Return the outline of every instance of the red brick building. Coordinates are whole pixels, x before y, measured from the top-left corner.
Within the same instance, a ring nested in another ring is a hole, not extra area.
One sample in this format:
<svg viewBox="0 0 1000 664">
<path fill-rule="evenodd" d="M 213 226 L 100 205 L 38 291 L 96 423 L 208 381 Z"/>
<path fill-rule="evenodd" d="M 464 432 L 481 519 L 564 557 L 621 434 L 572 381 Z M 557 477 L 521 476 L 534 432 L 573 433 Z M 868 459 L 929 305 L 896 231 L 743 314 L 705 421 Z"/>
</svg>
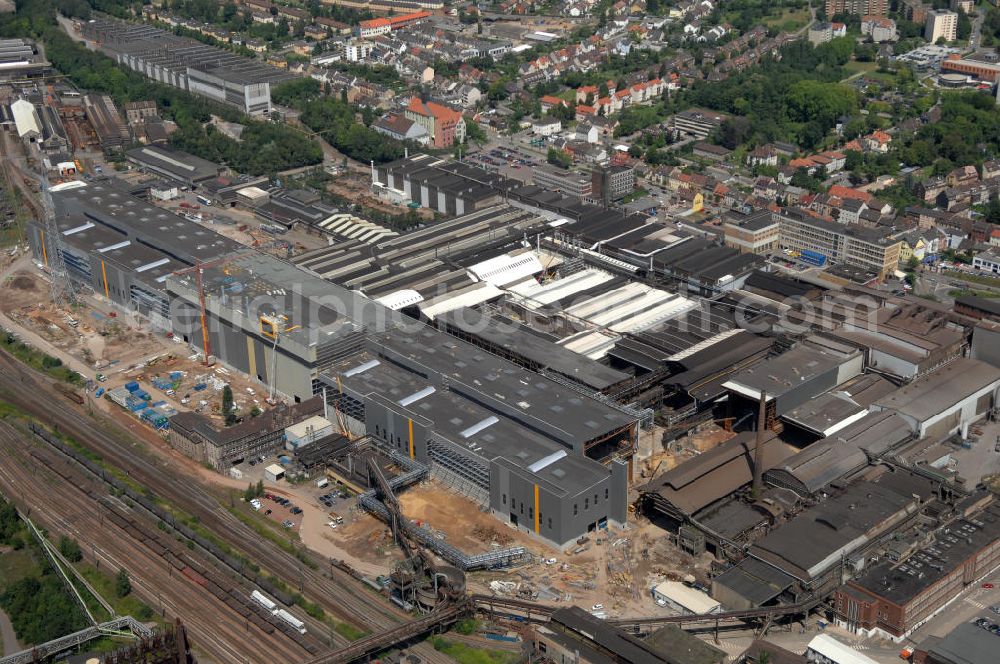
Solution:
<svg viewBox="0 0 1000 664">
<path fill-rule="evenodd" d="M 882 636 L 899 641 L 942 609 L 964 589 L 1000 565 L 1000 506 L 991 494 L 984 492 L 973 496 L 959 504 L 957 517 L 930 533 L 908 533 L 888 546 L 883 558 L 861 575 L 841 586 L 835 593 L 833 602 L 838 624 L 856 633 Z"/>
</svg>

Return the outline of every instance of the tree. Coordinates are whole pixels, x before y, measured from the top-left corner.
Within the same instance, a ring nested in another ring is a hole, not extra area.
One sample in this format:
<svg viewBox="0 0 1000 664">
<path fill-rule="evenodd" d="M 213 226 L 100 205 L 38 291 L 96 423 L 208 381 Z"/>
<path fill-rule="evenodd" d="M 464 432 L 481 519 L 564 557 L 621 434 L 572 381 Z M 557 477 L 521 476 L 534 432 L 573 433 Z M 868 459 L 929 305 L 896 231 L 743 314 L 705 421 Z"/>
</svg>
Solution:
<svg viewBox="0 0 1000 664">
<path fill-rule="evenodd" d="M 547 154 L 547 161 L 548 163 L 564 169 L 569 169 L 571 166 L 573 161 L 571 156 L 562 151 L 552 147 L 549 147 Z"/>
<path fill-rule="evenodd" d="M 222 413 L 225 419 L 226 426 L 231 426 L 236 423 L 236 416 L 234 410 L 234 401 L 231 387 L 228 384 L 223 387 L 222 402 Z"/>
<path fill-rule="evenodd" d="M 67 560 L 72 563 L 78 562 L 83 559 L 82 552 L 80 547 L 76 540 L 64 535 L 59 538 L 58 547 L 60 554 Z"/>
<path fill-rule="evenodd" d="M 728 149 L 733 150 L 743 143 L 747 141 L 751 134 L 752 130 L 751 121 L 747 118 L 738 116 L 734 116 L 726 119 L 721 125 L 719 132 L 719 142 Z"/>
<path fill-rule="evenodd" d="M 123 598 L 129 595 L 132 591 L 132 585 L 127 571 L 123 568 L 121 568 L 116 575 L 114 590 L 117 597 Z"/>
</svg>

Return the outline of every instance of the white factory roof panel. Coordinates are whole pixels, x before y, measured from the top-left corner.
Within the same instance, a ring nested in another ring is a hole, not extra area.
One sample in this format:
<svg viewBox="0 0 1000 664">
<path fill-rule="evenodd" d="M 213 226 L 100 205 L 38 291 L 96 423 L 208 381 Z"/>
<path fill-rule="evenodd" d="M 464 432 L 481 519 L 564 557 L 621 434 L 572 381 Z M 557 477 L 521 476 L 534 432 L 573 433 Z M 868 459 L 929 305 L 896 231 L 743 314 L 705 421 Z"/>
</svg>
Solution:
<svg viewBox="0 0 1000 664">
<path fill-rule="evenodd" d="M 237 194 L 250 199 L 259 199 L 268 197 L 268 192 L 256 186 L 249 186 L 238 190 Z"/>
<path fill-rule="evenodd" d="M 504 292 L 495 286 L 485 283 L 480 283 L 476 287 L 465 289 L 458 293 L 445 295 L 431 300 L 420 306 L 421 312 L 430 319 L 434 319 L 439 314 L 463 307 L 472 307 L 502 297 Z"/>
<path fill-rule="evenodd" d="M 557 343 L 567 349 L 575 352 L 594 360 L 599 360 L 607 355 L 621 337 L 599 330 L 586 330 L 561 340 Z"/>
<path fill-rule="evenodd" d="M 293 425 L 286 427 L 286 432 L 290 435 L 296 438 L 303 438 L 311 432 L 320 432 L 332 427 L 332 422 L 318 415 L 313 416 Z"/>
<path fill-rule="evenodd" d="M 402 289 L 377 298 L 376 301 L 390 309 L 397 311 L 407 306 L 419 303 L 424 301 L 423 296 L 417 291 L 410 289 Z"/>
<path fill-rule="evenodd" d="M 616 332 L 623 333 L 645 330 L 669 319 L 674 318 L 698 306 L 695 302 L 682 297 L 679 297 L 663 302 L 638 314 L 610 325 L 610 329 Z"/>
<path fill-rule="evenodd" d="M 536 473 L 551 465 L 567 456 L 567 452 L 564 450 L 559 450 L 542 458 L 528 466 L 528 470 L 531 472 Z"/>
<path fill-rule="evenodd" d="M 349 377 L 363 373 L 381 364 L 380 360 L 372 359 L 349 369 L 343 372 L 343 377 Z"/>
<path fill-rule="evenodd" d="M 23 138 L 30 133 L 41 134 L 38 115 L 33 104 L 25 99 L 19 99 L 10 105 L 11 110 L 15 123 L 19 137 Z"/>
<path fill-rule="evenodd" d="M 587 269 L 560 279 L 541 284 L 533 279 L 528 279 L 520 283 L 508 286 L 508 290 L 526 300 L 525 304 L 530 308 L 537 308 L 595 287 L 614 279 L 612 274 L 601 270 Z"/>
<path fill-rule="evenodd" d="M 543 266 L 534 252 L 510 253 L 498 256 L 469 267 L 469 271 L 476 280 L 487 282 L 495 286 L 502 286 L 526 279 L 543 271 Z"/>
<path fill-rule="evenodd" d="M 54 193 L 57 192 L 75 189 L 83 188 L 87 186 L 87 182 L 80 180 L 73 180 L 50 186 L 49 191 Z"/>
<path fill-rule="evenodd" d="M 828 661 L 836 662 L 838 664 L 877 664 L 876 661 L 851 647 L 826 634 L 819 634 L 810 641 L 807 647 L 807 652 L 811 651 L 823 656 Z"/>
<path fill-rule="evenodd" d="M 697 615 L 702 615 L 714 612 L 720 608 L 720 603 L 709 596 L 704 592 L 697 590 L 677 581 L 665 581 L 654 587 L 654 593 L 663 597 L 682 607 L 691 613 Z"/>
<path fill-rule="evenodd" d="M 596 317 L 617 311 L 618 312 L 628 310 L 634 303 L 647 297 L 650 292 L 657 292 L 640 283 L 633 282 L 613 290 L 585 300 L 566 309 L 567 313 L 573 316 L 596 321 Z M 670 295 L 664 292 L 664 295 Z"/>
<path fill-rule="evenodd" d="M 676 294 L 635 283 L 631 283 L 622 287 L 589 299 L 566 310 L 572 316 L 587 320 L 600 327 L 607 327 L 615 332 L 622 333 L 642 330 L 679 315 L 697 306 L 695 302 Z"/>
</svg>

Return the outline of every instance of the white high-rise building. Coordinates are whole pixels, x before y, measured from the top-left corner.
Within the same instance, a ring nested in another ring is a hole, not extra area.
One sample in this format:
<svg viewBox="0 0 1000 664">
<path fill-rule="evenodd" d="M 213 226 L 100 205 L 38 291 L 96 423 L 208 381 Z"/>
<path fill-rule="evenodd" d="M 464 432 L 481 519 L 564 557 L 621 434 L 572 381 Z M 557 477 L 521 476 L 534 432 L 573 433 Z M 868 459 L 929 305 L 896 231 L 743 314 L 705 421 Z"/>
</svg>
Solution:
<svg viewBox="0 0 1000 664">
<path fill-rule="evenodd" d="M 957 36 L 957 13 L 949 10 L 936 10 L 928 12 L 924 35 L 925 39 L 930 43 L 936 43 L 938 39 L 943 37 L 946 42 L 951 42 L 956 40 Z"/>
</svg>

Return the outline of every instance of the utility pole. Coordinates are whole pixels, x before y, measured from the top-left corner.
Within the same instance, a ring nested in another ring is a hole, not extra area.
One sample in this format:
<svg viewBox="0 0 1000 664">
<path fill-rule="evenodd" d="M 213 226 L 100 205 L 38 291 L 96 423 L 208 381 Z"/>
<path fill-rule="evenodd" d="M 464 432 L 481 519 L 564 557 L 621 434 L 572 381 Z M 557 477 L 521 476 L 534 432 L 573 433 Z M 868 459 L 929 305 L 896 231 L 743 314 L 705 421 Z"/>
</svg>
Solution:
<svg viewBox="0 0 1000 664">
<path fill-rule="evenodd" d="M 766 392 L 762 389 L 760 395 L 755 448 L 753 464 L 753 473 L 752 496 L 755 498 L 759 497 L 762 487 L 762 476 L 763 448 L 767 423 L 767 401 Z"/>
</svg>

